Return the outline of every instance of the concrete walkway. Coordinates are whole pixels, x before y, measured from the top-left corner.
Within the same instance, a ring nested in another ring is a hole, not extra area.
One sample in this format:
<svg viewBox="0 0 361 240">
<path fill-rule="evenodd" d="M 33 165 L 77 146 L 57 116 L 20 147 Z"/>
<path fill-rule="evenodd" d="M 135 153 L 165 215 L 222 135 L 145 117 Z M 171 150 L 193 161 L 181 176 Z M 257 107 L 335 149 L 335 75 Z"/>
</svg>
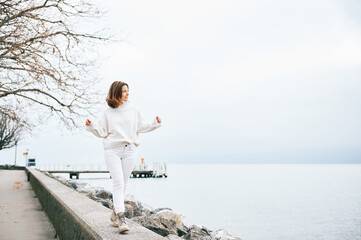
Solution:
<svg viewBox="0 0 361 240">
<path fill-rule="evenodd" d="M 43 240 L 56 239 L 56 235 L 54 229 L 46 215 L 42 209 L 40 204 L 30 184 L 27 180 L 25 172 L 21 170 L 0 170 L 0 239 L 14 240 L 16 239 L 39 240 Z"/>
</svg>

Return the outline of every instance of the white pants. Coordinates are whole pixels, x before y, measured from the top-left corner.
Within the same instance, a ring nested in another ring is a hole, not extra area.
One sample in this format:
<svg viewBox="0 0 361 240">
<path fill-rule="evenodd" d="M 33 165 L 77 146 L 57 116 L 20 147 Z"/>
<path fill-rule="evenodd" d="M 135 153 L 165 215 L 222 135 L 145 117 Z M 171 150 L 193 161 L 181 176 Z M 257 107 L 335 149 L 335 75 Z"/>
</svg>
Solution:
<svg viewBox="0 0 361 240">
<path fill-rule="evenodd" d="M 112 149 L 108 149 L 104 151 L 104 156 L 108 171 L 110 172 L 113 188 L 113 200 L 115 211 L 118 215 L 119 212 L 125 212 L 124 201 L 125 193 L 127 185 L 129 179 L 134 166 L 135 161 L 137 157 L 137 147 L 133 144 L 129 144 L 131 145 L 126 145 L 120 148 Z"/>
</svg>

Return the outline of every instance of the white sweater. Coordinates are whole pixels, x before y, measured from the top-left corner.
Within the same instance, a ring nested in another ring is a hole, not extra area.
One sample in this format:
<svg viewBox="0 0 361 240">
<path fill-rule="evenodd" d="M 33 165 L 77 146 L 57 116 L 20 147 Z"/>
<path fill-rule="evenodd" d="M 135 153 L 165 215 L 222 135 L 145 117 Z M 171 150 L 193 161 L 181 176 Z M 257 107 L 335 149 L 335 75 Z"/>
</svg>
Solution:
<svg viewBox="0 0 361 240">
<path fill-rule="evenodd" d="M 92 122 L 90 126 L 86 126 L 86 129 L 91 132 L 98 137 L 103 138 L 104 149 L 112 149 L 120 147 L 126 144 L 130 144 L 134 143 L 137 147 L 140 144 L 139 133 L 143 133 L 151 131 L 161 126 L 155 118 L 152 123 L 145 121 L 145 120 L 137 108 L 132 104 L 128 102 L 124 102 L 122 105 L 117 108 L 107 108 L 101 116 L 96 122 Z"/>
</svg>

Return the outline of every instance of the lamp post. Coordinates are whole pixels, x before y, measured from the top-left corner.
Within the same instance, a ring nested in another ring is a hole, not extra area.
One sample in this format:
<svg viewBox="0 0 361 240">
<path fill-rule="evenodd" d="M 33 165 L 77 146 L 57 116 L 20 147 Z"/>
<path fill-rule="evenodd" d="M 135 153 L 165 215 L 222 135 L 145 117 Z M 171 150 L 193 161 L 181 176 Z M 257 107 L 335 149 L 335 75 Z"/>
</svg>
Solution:
<svg viewBox="0 0 361 240">
<path fill-rule="evenodd" d="M 18 141 L 16 139 L 15 144 L 15 158 L 14 165 L 16 165 L 17 155 L 17 145 Z"/>
<path fill-rule="evenodd" d="M 28 164 L 28 155 L 29 149 L 26 149 L 26 152 L 22 154 L 25 155 L 25 166 L 29 165 Z"/>
</svg>

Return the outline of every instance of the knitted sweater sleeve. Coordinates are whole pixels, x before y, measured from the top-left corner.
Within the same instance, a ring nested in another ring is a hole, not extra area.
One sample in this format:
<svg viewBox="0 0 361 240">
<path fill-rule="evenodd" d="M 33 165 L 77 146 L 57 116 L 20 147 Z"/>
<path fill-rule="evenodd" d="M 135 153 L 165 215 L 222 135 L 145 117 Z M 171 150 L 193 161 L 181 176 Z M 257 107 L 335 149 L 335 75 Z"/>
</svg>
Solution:
<svg viewBox="0 0 361 240">
<path fill-rule="evenodd" d="M 86 126 L 86 130 L 90 131 L 91 132 L 96 136 L 100 138 L 104 138 L 108 137 L 109 133 L 108 132 L 108 128 L 107 121 L 105 113 L 103 113 L 97 121 L 92 122 L 90 126 Z"/>
<path fill-rule="evenodd" d="M 152 131 L 160 127 L 161 126 L 160 122 L 159 124 L 155 118 L 153 122 L 150 122 L 146 121 L 141 113 L 137 109 L 137 132 L 140 133 L 144 133 Z"/>
</svg>

